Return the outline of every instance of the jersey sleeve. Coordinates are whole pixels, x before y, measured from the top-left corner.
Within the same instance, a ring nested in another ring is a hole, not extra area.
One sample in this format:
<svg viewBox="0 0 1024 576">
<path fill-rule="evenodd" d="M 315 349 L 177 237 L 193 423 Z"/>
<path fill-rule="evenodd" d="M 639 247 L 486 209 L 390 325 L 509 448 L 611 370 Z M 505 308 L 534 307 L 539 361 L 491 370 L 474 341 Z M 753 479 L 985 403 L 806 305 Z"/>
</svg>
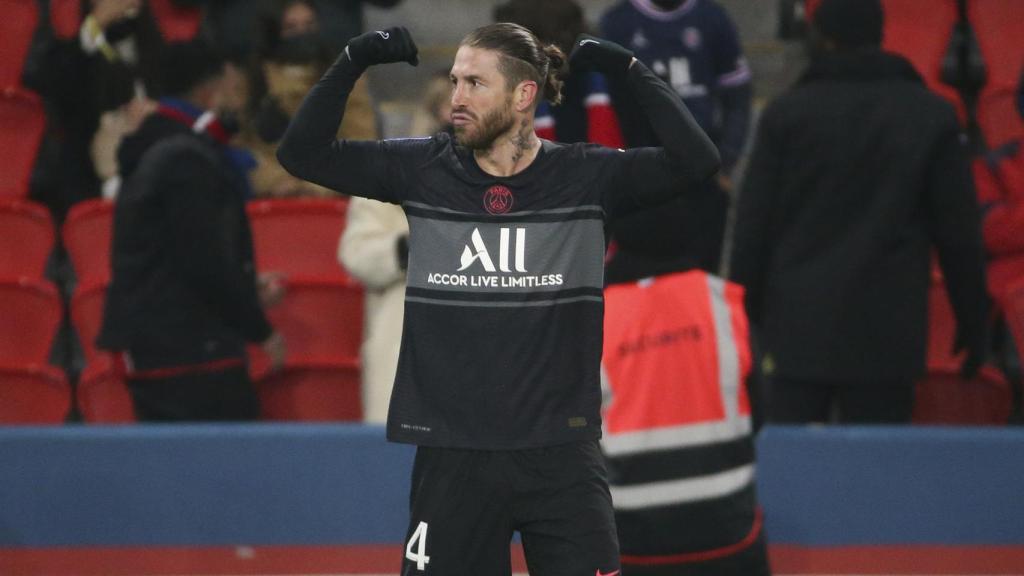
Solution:
<svg viewBox="0 0 1024 576">
<path fill-rule="evenodd" d="M 310 91 L 292 120 L 277 151 L 278 160 L 288 172 L 299 178 L 348 194 L 393 203 L 403 202 L 410 187 L 408 175 L 425 155 L 434 141 L 430 138 L 362 141 L 335 138 L 343 119 L 347 100 L 362 72 L 344 53 Z"/>
<path fill-rule="evenodd" d="M 656 76 L 639 61 L 634 61 L 625 79 L 638 106 L 649 121 L 662 146 L 628 149 L 589 148 L 589 153 L 597 159 L 602 182 L 605 187 L 602 197 L 605 209 L 617 213 L 628 206 L 647 207 L 663 203 L 694 190 L 702 189 L 700 184 L 715 174 L 721 165 L 717 149 L 695 120 L 675 91 Z"/>
</svg>

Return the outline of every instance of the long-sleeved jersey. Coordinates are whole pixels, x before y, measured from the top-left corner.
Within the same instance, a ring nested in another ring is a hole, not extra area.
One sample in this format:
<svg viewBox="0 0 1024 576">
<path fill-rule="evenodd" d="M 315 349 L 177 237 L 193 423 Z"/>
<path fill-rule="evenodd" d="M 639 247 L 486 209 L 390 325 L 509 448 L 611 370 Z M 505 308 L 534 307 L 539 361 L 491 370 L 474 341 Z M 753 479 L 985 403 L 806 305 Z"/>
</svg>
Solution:
<svg viewBox="0 0 1024 576">
<path fill-rule="evenodd" d="M 513 177 L 490 176 L 478 166 L 471 151 L 457 145 L 446 133 L 426 138 L 360 142 L 334 140 L 347 93 L 362 71 L 343 55 L 313 90 L 294 119 L 278 152 L 282 165 L 300 177 L 356 195 L 403 205 L 410 224 L 408 283 L 401 350 L 388 419 L 388 438 L 421 445 L 494 450 L 530 448 L 598 438 L 601 430 L 599 365 L 602 347 L 604 227 L 610 213 L 663 201 L 716 172 L 717 152 L 671 89 L 638 63 L 627 74 L 640 102 L 659 118 L 666 131 L 667 147 L 623 151 L 585 144 L 565 145 L 544 141 L 535 161 Z"/>
</svg>

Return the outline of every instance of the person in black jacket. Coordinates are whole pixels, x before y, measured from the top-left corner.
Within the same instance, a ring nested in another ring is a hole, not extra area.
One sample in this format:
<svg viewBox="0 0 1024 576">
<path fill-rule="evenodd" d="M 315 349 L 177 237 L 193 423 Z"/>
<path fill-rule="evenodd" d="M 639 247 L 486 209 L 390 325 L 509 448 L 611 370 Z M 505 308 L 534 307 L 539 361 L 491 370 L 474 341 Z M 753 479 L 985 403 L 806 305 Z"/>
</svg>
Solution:
<svg viewBox="0 0 1024 576">
<path fill-rule="evenodd" d="M 836 402 L 840 422 L 908 422 L 912 412 L 915 379 L 922 373 L 925 361 L 930 250 L 936 249 L 958 323 L 958 346 L 968 349 L 963 371 L 970 376 L 982 362 L 986 346 L 986 301 L 978 209 L 954 108 L 927 89 L 909 61 L 880 49 L 884 14 L 879 0 L 824 0 L 814 18 L 818 48 L 810 66 L 797 85 L 765 110 L 739 201 L 731 278 L 746 286 L 748 313 L 761 332 L 764 370 L 771 375 L 768 402 L 768 419 L 783 422 L 827 421 Z"/>
<path fill-rule="evenodd" d="M 245 342 L 261 342 L 276 366 L 283 362 L 283 340 L 269 325 L 260 304 L 281 295 L 269 290 L 260 293 L 254 271 L 252 240 L 244 208 L 247 181 L 237 153 L 226 144 L 229 132 L 214 113 L 225 99 L 224 61 L 200 41 L 167 46 L 167 92 L 175 96 L 162 99 L 159 108 L 118 149 L 124 185 L 116 203 L 112 257 L 112 274 L 98 346 L 123 353 L 129 382 L 139 420 L 237 420 L 258 418 L 260 406 L 246 371 Z"/>
</svg>

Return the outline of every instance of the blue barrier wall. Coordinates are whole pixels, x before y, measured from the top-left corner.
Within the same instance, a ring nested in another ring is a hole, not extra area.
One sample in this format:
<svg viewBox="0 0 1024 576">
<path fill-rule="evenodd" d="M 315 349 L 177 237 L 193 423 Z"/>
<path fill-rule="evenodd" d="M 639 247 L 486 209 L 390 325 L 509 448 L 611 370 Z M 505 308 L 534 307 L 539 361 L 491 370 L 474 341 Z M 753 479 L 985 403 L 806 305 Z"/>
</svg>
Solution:
<svg viewBox="0 0 1024 576">
<path fill-rule="evenodd" d="M 346 425 L 262 425 L 0 428 L 0 548 L 35 548 L 61 546 L 159 546 L 395 544 L 401 542 L 405 530 L 408 482 L 413 452 L 410 447 L 385 443 L 382 428 Z M 772 543 L 814 546 L 925 544 L 1024 546 L 1024 431 L 1017 429 L 858 428 L 769 428 L 759 438 L 759 488 Z"/>
</svg>

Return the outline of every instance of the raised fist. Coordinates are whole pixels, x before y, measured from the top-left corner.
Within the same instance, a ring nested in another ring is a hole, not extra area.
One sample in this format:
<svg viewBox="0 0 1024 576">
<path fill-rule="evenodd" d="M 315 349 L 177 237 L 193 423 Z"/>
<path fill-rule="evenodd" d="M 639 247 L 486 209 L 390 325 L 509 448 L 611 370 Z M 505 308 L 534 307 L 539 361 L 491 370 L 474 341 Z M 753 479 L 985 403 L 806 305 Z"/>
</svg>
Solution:
<svg viewBox="0 0 1024 576">
<path fill-rule="evenodd" d="M 419 65 L 418 50 L 411 36 L 405 27 L 393 27 L 387 29 L 365 33 L 350 40 L 345 50 L 352 63 L 365 68 L 372 65 L 399 62 L 407 62 L 414 66 Z"/>
<path fill-rule="evenodd" d="M 625 48 L 613 42 L 581 33 L 576 39 L 569 60 L 571 70 L 595 70 L 609 76 L 618 76 L 626 73 L 634 58 L 633 53 Z"/>
</svg>

